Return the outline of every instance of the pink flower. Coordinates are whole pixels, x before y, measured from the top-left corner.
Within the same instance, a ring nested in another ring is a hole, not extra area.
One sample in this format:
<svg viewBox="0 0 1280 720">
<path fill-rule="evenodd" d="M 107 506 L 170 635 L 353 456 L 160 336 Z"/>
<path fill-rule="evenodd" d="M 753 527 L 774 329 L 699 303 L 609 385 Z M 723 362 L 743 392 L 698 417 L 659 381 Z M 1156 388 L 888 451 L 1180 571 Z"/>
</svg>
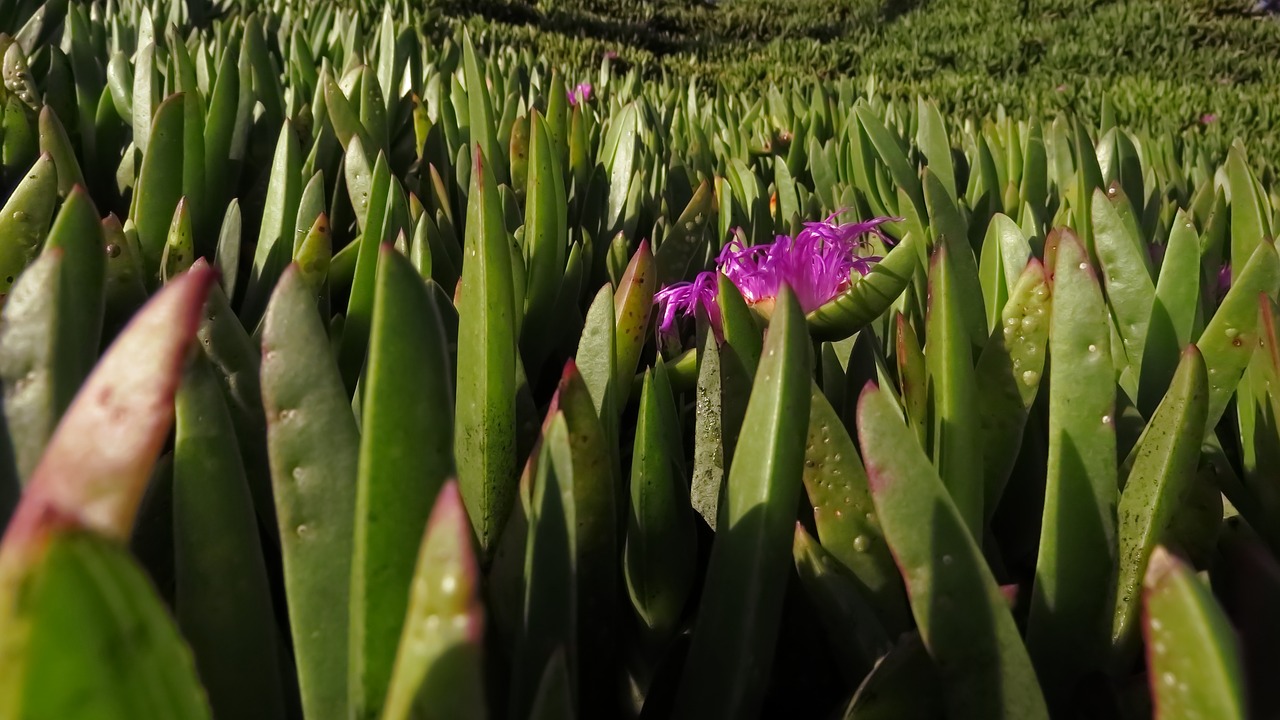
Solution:
<svg viewBox="0 0 1280 720">
<path fill-rule="evenodd" d="M 568 95 L 570 106 L 576 106 L 580 103 L 585 103 L 590 101 L 593 89 L 593 86 L 588 82 L 584 82 L 577 85 Z"/>
<path fill-rule="evenodd" d="M 719 334 L 720 316 L 716 299 L 718 292 L 718 282 L 715 272 L 703 272 L 698 274 L 693 282 L 676 283 L 657 292 L 654 297 L 654 302 L 660 306 L 659 325 L 660 332 L 669 334 L 674 333 L 678 315 L 694 317 L 700 307 L 705 311 L 713 327 Z"/>
<path fill-rule="evenodd" d="M 1218 118 L 1217 114 L 1211 113 L 1204 113 L 1200 118 L 1201 124 L 1208 125 L 1217 122 Z"/>
<path fill-rule="evenodd" d="M 808 313 L 826 303 L 849 287 L 855 278 L 867 274 L 881 257 L 861 254 L 869 248 L 868 235 L 874 235 L 889 243 L 879 226 L 896 218 L 877 218 L 862 222 L 840 224 L 833 221 L 838 213 L 821 222 L 808 222 L 795 237 L 779 236 L 771 243 L 746 247 L 739 238 L 724 245 L 717 259 L 717 270 L 700 273 L 693 282 L 679 283 L 670 286 L 655 294 L 655 302 L 661 306 L 659 332 L 669 334 L 674 333 L 679 315 L 693 316 L 699 306 L 704 308 L 718 333 L 719 313 L 716 303 L 718 273 L 726 276 L 737 288 L 749 305 L 770 304 L 784 283 L 792 288 L 803 312 Z"/>
</svg>

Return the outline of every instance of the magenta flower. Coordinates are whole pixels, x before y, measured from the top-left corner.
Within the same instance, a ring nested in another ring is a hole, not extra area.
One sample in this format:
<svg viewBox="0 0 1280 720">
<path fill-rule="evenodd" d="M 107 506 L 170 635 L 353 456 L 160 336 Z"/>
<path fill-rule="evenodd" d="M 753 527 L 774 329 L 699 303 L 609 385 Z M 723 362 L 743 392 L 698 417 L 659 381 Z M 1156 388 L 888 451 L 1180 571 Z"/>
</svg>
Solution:
<svg viewBox="0 0 1280 720">
<path fill-rule="evenodd" d="M 703 272 L 698 274 L 693 282 L 676 283 L 657 292 L 654 297 L 654 302 L 660 306 L 659 331 L 668 334 L 673 333 L 679 315 L 694 317 L 700 307 L 705 311 L 714 329 L 719 334 L 720 316 L 716 299 L 718 292 L 718 282 L 715 272 Z"/>
<path fill-rule="evenodd" d="M 584 82 L 577 85 L 573 90 L 569 92 L 568 98 L 571 106 L 576 106 L 580 103 L 585 103 L 590 101 L 593 90 L 592 84 L 588 82 Z"/>
<path fill-rule="evenodd" d="M 738 289 L 747 303 L 768 313 L 783 283 L 793 290 L 803 312 L 807 313 L 822 306 L 851 285 L 855 276 L 865 276 L 881 257 L 863 254 L 869 247 L 868 236 L 874 235 L 889 243 L 879 226 L 896 218 L 877 218 L 862 222 L 840 224 L 834 221 L 836 213 L 821 222 L 808 222 L 795 237 L 779 236 L 771 243 L 747 247 L 737 238 L 725 245 L 717 258 L 717 270 L 700 273 L 693 282 L 677 283 L 658 292 L 653 299 L 661 306 L 659 332 L 673 334 L 679 316 L 694 316 L 699 307 L 705 308 L 715 330 L 719 333 L 719 311 L 716 305 L 718 273 L 725 275 Z"/>
<path fill-rule="evenodd" d="M 1218 118 L 1217 114 L 1211 113 L 1204 113 L 1200 118 L 1200 122 L 1205 125 L 1208 125 L 1217 122 Z"/>
<path fill-rule="evenodd" d="M 1230 289 L 1232 282 L 1232 269 L 1230 264 L 1224 264 L 1219 270 L 1217 278 L 1217 289 L 1220 297 L 1225 296 L 1226 292 Z"/>
</svg>

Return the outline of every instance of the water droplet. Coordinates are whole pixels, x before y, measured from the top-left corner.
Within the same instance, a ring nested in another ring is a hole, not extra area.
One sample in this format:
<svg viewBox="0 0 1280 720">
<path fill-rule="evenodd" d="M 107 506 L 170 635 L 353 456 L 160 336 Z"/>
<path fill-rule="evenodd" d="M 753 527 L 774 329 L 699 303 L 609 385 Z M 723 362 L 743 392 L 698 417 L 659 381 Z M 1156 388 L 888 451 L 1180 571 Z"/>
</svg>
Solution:
<svg viewBox="0 0 1280 720">
<path fill-rule="evenodd" d="M 296 534 L 300 537 L 304 537 L 310 532 L 310 528 L 304 524 L 299 524 L 296 529 Z"/>
<path fill-rule="evenodd" d="M 13 212 L 12 219 L 18 222 L 25 222 L 28 218 L 28 214 L 24 211 L 18 210 Z"/>
<path fill-rule="evenodd" d="M 1166 646 L 1160 642 L 1155 642 L 1152 647 L 1155 654 L 1160 655 L 1164 654 L 1166 650 Z"/>
<path fill-rule="evenodd" d="M 1098 347 L 1094 344 L 1090 344 L 1088 347 L 1088 351 L 1092 353 L 1094 353 L 1098 351 Z"/>
<path fill-rule="evenodd" d="M 1228 339 L 1232 339 L 1236 338 L 1239 334 L 1239 330 L 1235 328 L 1227 328 L 1224 334 Z"/>
<path fill-rule="evenodd" d="M 295 482 L 300 481 L 305 477 L 305 470 L 300 466 L 294 468 L 291 473 L 292 478 Z"/>
<path fill-rule="evenodd" d="M 114 243 L 109 243 L 106 247 L 106 253 L 109 258 L 115 258 L 119 256 L 121 251 L 120 247 Z"/>
<path fill-rule="evenodd" d="M 1022 373 L 1022 379 L 1025 385 L 1030 385 L 1035 384 L 1040 379 L 1040 373 L 1032 370 L 1027 370 Z"/>
<path fill-rule="evenodd" d="M 834 515 L 838 518 L 842 518 L 844 513 L 840 510 L 836 510 Z"/>
<path fill-rule="evenodd" d="M 1171 686 L 1175 686 L 1177 683 L 1177 679 L 1175 675 L 1171 672 L 1166 672 L 1162 674 L 1162 682 L 1166 685 Z"/>
<path fill-rule="evenodd" d="M 948 554 L 944 554 L 942 557 L 943 564 L 948 566 L 953 563 L 953 557 Z"/>
<path fill-rule="evenodd" d="M 854 549 L 858 552 L 865 552 L 869 550 L 871 543 L 871 539 L 865 535 L 858 535 L 854 541 Z"/>
<path fill-rule="evenodd" d="M 1079 265 L 1079 269 L 1082 270 L 1087 270 L 1089 266 L 1087 262 L 1081 262 Z"/>
<path fill-rule="evenodd" d="M 1152 618 L 1150 622 L 1151 629 L 1154 631 L 1159 631 L 1162 629 L 1162 625 L 1161 621 L 1157 618 Z"/>
<path fill-rule="evenodd" d="M 1110 424 L 1112 420 L 1111 416 L 1109 415 L 1104 415 L 1102 419 L 1103 424 Z"/>
</svg>

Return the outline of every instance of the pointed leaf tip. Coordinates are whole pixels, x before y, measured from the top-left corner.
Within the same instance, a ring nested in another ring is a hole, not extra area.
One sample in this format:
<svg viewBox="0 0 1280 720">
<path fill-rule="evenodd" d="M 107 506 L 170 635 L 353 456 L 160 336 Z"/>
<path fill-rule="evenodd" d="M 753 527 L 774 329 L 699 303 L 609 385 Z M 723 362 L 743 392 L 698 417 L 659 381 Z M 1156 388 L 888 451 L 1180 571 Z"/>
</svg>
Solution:
<svg viewBox="0 0 1280 720">
<path fill-rule="evenodd" d="M 215 281 L 215 272 L 203 266 L 193 268 L 165 287 L 143 307 L 108 350 L 76 396 L 53 434 L 0 546 L 33 546 L 58 528 L 81 527 L 123 542 L 130 534 L 140 498 L 174 419 L 174 398 L 207 294 Z"/>
</svg>

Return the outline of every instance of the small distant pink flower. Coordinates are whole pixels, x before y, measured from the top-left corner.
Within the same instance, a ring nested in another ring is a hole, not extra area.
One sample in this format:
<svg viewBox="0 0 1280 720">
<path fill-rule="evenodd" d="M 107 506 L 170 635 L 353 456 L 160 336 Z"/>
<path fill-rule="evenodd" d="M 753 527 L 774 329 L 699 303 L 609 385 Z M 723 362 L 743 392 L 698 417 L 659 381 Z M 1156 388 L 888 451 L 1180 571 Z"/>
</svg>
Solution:
<svg viewBox="0 0 1280 720">
<path fill-rule="evenodd" d="M 1230 264 L 1224 264 L 1219 271 L 1217 279 L 1217 287 L 1220 297 L 1224 295 L 1230 289 L 1232 282 L 1232 269 Z"/>
<path fill-rule="evenodd" d="M 618 58 L 618 53 L 613 50 L 609 50 L 604 53 L 603 57 L 608 60 L 614 60 Z"/>
<path fill-rule="evenodd" d="M 668 334 L 674 332 L 678 316 L 694 316 L 699 307 L 705 308 L 718 334 L 719 312 L 716 303 L 718 274 L 723 274 L 736 286 L 748 304 L 754 305 L 775 299 L 784 283 L 793 290 L 803 312 L 807 313 L 821 306 L 849 287 L 855 277 L 867 274 L 881 257 L 861 254 L 869 247 L 866 236 L 875 235 L 889 242 L 879 226 L 895 218 L 877 218 L 862 222 L 837 224 L 834 213 L 823 222 L 808 222 L 795 237 L 779 236 L 771 243 L 747 246 L 738 238 L 725 245 L 717 258 L 717 270 L 700 273 L 693 282 L 677 283 L 657 292 L 654 302 L 661 305 L 659 331 Z"/>
<path fill-rule="evenodd" d="M 1218 116 L 1213 113 L 1204 113 L 1200 118 L 1201 124 L 1208 125 L 1214 123 L 1218 121 Z"/>
<path fill-rule="evenodd" d="M 584 82 L 577 85 L 568 95 L 570 106 L 576 106 L 581 103 L 585 103 L 590 101 L 593 90 L 592 84 L 588 82 Z"/>
</svg>

